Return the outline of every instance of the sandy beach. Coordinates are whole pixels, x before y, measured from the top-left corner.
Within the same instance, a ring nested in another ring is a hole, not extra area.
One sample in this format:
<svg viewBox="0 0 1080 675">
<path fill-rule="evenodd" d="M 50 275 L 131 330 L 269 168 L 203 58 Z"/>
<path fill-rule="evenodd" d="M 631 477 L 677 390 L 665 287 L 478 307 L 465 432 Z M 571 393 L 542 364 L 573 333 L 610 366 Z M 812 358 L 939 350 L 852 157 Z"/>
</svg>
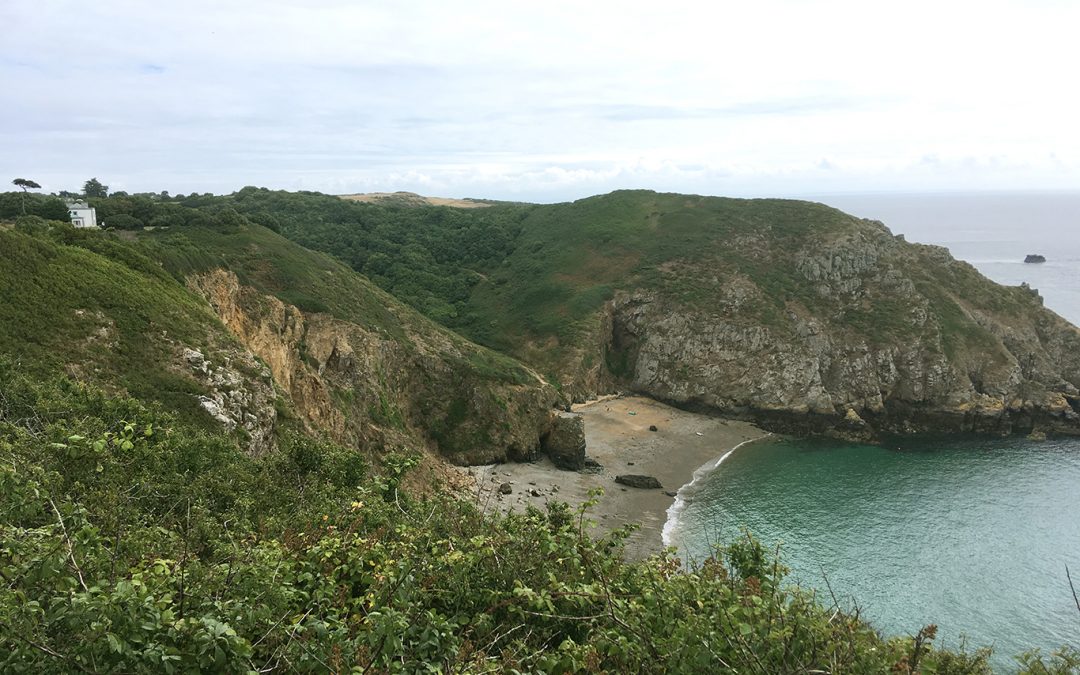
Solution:
<svg viewBox="0 0 1080 675">
<path fill-rule="evenodd" d="M 662 530 L 674 498 L 670 495 L 692 480 L 695 470 L 707 463 L 712 462 L 740 443 L 765 436 L 765 432 L 746 422 L 726 420 L 680 410 L 646 398 L 627 396 L 588 402 L 573 408 L 585 418 L 586 454 L 604 467 L 597 473 L 558 470 L 546 457 L 534 463 L 492 465 L 467 469 L 476 480 L 475 491 L 479 503 L 488 509 L 523 510 L 529 503 L 541 508 L 550 500 L 564 501 L 575 507 L 583 503 L 593 487 L 602 487 L 605 493 L 590 513 L 596 527 L 608 530 L 630 522 L 641 525 L 628 542 L 627 556 L 632 559 L 645 557 L 662 549 Z M 634 489 L 615 483 L 615 476 L 620 474 L 640 474 L 656 477 L 663 489 Z M 513 491 L 508 495 L 499 494 L 498 487 L 509 482 Z"/>
</svg>

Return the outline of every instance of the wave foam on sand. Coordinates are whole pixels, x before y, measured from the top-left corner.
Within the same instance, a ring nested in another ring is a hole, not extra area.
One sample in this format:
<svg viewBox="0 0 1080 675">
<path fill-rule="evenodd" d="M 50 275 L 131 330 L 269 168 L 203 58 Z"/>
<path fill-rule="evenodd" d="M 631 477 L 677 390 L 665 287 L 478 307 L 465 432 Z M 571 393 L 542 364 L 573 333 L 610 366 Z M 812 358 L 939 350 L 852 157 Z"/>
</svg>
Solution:
<svg viewBox="0 0 1080 675">
<path fill-rule="evenodd" d="M 674 546 L 673 536 L 679 524 L 679 518 L 692 500 L 693 495 L 700 490 L 701 485 L 705 479 L 717 470 L 723 462 L 742 446 L 767 438 L 773 434 L 766 434 L 765 436 L 744 440 L 730 449 L 714 461 L 709 462 L 696 469 L 690 482 L 684 485 L 678 490 L 674 501 L 667 509 L 667 517 L 661 532 L 661 536 L 664 547 Z"/>
</svg>

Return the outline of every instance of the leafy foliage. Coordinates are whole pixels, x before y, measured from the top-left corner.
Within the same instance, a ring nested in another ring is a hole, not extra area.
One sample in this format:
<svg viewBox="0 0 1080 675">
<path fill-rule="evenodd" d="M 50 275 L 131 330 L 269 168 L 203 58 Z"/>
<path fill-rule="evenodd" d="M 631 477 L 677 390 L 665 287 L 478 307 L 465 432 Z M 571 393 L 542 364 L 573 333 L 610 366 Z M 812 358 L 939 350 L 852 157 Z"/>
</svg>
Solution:
<svg viewBox="0 0 1080 675">
<path fill-rule="evenodd" d="M 45 219 L 66 222 L 70 221 L 68 209 L 63 201 L 55 197 L 37 194 L 21 192 L 5 192 L 0 194 L 0 219 L 13 219 L 21 215 L 28 215 L 37 216 Z"/>
<path fill-rule="evenodd" d="M 40 189 L 41 185 L 32 180 L 23 178 L 16 178 L 11 182 L 15 185 L 20 188 L 25 192 L 29 189 Z"/>
<path fill-rule="evenodd" d="M 469 322 L 469 301 L 472 288 L 483 279 L 483 273 L 499 265 L 513 248 L 522 221 L 535 206 L 507 204 L 469 210 L 446 207 L 408 207 L 350 202 L 333 196 L 307 192 L 291 193 L 248 187 L 224 199 L 255 222 L 265 225 L 306 247 L 333 254 L 389 292 L 435 320 L 450 327 L 461 327 Z"/>
<path fill-rule="evenodd" d="M 108 186 L 104 185 L 95 177 L 88 180 L 84 183 L 83 190 L 84 196 L 88 198 L 104 198 L 108 196 Z"/>
<path fill-rule="evenodd" d="M 41 383 L 0 361 L 0 668 L 6 672 L 243 670 L 425 672 L 874 672 L 987 673 L 986 654 L 934 651 L 929 626 L 912 639 L 884 640 L 856 615 L 822 603 L 814 595 L 788 584 L 781 561 L 749 536 L 722 548 L 701 565 L 685 570 L 669 553 L 638 563 L 626 563 L 620 554 L 625 530 L 595 540 L 585 532 L 588 504 L 576 513 L 561 505 L 512 516 L 486 516 L 476 505 L 442 494 L 409 496 L 400 490 L 401 477 L 415 461 L 407 456 L 391 456 L 374 472 L 347 449 L 295 435 L 274 455 L 251 459 L 224 438 L 185 426 L 170 414 L 60 379 Z M 1029 671 L 1040 672 L 1043 661 L 1028 655 Z"/>
</svg>

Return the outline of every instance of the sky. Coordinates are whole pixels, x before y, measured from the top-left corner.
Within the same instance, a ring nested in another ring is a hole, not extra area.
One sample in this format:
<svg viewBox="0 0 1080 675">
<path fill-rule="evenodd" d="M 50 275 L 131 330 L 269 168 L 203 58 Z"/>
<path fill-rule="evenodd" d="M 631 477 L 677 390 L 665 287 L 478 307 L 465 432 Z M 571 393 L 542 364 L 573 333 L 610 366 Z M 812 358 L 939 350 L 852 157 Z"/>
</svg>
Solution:
<svg viewBox="0 0 1080 675">
<path fill-rule="evenodd" d="M 431 195 L 551 202 L 627 188 L 738 196 L 790 196 L 876 192 L 1080 189 L 1079 1 L 1073 0 L 896 0 L 584 1 L 250 1 L 1 0 L 0 13 L 0 174 L 37 180 L 46 191 L 77 190 L 92 175 L 115 190 L 228 193 L 246 185 L 340 193 L 405 190 Z"/>
</svg>

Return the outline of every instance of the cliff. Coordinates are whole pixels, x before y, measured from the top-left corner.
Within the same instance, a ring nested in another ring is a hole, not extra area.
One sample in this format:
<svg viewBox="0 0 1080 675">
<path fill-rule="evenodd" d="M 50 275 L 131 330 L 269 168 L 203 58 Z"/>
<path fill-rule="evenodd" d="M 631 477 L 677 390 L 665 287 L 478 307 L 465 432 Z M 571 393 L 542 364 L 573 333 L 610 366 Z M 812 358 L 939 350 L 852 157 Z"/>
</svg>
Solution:
<svg viewBox="0 0 1080 675">
<path fill-rule="evenodd" d="M 905 242 L 880 223 L 859 219 L 820 204 L 774 199 L 750 200 L 624 191 L 563 204 L 490 206 L 481 215 L 415 208 L 407 211 L 411 251 L 427 247 L 443 269 L 456 260 L 457 272 L 474 280 L 465 305 L 446 321 L 469 337 L 533 365 L 576 401 L 623 387 L 685 406 L 756 419 L 771 428 L 869 439 L 881 432 L 969 431 L 993 433 L 1076 432 L 1080 370 L 1080 333 L 1045 307 L 1032 288 L 999 286 L 941 248 Z M 351 251 L 358 244 L 343 226 L 303 219 L 293 203 L 293 221 L 284 233 L 330 251 Z M 443 245 L 457 230 L 486 227 L 499 235 L 503 253 L 486 260 L 466 246 Z M 381 246 L 379 222 L 362 227 L 365 246 Z M 287 197 L 251 193 L 247 204 L 292 202 Z M 387 211 L 356 211 L 356 219 L 397 217 Z M 386 277 L 389 288 L 401 282 Z"/>
<path fill-rule="evenodd" d="M 750 416 L 773 428 L 865 439 L 883 432 L 961 431 L 994 433 L 1037 432 L 1076 433 L 1080 428 L 1080 331 L 1047 309 L 1033 290 L 998 286 L 940 248 L 906 243 L 879 223 L 845 217 L 833 227 L 809 228 L 792 235 L 767 226 L 737 233 L 717 228 L 717 237 L 696 255 L 669 259 L 621 290 L 602 308 L 613 328 L 602 348 L 604 359 L 625 386 L 661 399 L 735 415 Z"/>
<path fill-rule="evenodd" d="M 231 228 L 191 228 L 143 235 L 143 246 L 210 306 L 228 332 L 266 365 L 306 431 L 325 434 L 341 444 L 382 452 L 429 448 L 454 463 L 471 464 L 534 459 L 554 422 L 554 409 L 561 399 L 556 390 L 523 364 L 474 344 L 418 314 L 337 261 L 305 249 L 260 226 L 244 225 Z"/>
<path fill-rule="evenodd" d="M 368 455 L 418 451 L 462 464 L 534 459 L 555 422 L 554 408 L 563 401 L 555 389 L 523 364 L 478 346 L 428 320 L 332 259 L 306 250 L 259 226 L 232 223 L 142 234 L 122 240 L 104 233 L 83 233 L 60 227 L 34 236 L 0 231 L 0 288 L 6 301 L 0 307 L 0 355 L 43 378 L 62 373 L 115 394 L 157 402 L 189 423 L 230 434 L 249 454 L 257 456 L 276 451 L 283 433 L 293 429 L 324 437 Z"/>
<path fill-rule="evenodd" d="M 627 191 L 556 205 L 493 204 L 483 209 L 373 205 L 310 194 L 279 193 L 251 188 L 183 210 L 190 224 L 129 235 L 127 244 L 107 235 L 62 232 L 39 238 L 7 232 L 15 262 L 3 270 L 6 297 L 17 298 L 0 336 L 14 354 L 233 428 L 257 454 L 271 448 L 283 422 L 377 451 L 424 446 L 457 463 L 531 459 L 553 427 L 553 409 L 600 393 L 629 389 L 681 405 L 755 420 L 773 429 L 867 439 L 889 432 L 1076 433 L 1080 426 L 1080 332 L 1045 307 L 1035 290 L 997 285 L 941 248 L 908 243 L 880 223 L 858 219 L 820 204 L 785 200 L 747 200 Z M 340 258 L 310 251 L 289 238 L 319 246 Z M 280 229 L 287 237 L 252 223 L 244 214 Z"/>
<path fill-rule="evenodd" d="M 190 286 L 208 300 L 226 327 L 252 353 L 267 364 L 276 384 L 288 395 L 308 432 L 329 434 L 337 443 L 389 451 L 415 446 L 417 438 L 428 441 L 451 461 L 462 464 L 534 459 L 551 422 L 556 391 L 522 368 L 488 377 L 473 366 L 484 358 L 484 350 L 436 328 L 410 334 L 408 340 L 398 340 L 385 332 L 322 313 L 308 313 L 240 283 L 236 275 L 220 268 L 189 277 Z"/>
</svg>

